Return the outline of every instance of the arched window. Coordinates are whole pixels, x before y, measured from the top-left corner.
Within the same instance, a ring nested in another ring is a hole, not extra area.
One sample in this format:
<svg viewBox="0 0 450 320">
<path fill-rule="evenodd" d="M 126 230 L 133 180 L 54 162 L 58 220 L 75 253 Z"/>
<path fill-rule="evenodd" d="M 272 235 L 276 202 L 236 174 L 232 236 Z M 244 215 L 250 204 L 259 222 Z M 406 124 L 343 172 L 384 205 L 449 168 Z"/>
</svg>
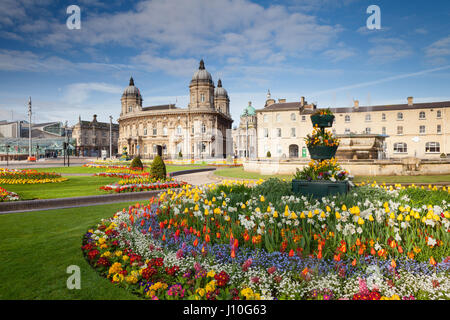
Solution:
<svg viewBox="0 0 450 320">
<path fill-rule="evenodd" d="M 397 120 L 403 120 L 403 113 L 399 112 L 397 114 Z"/>
<path fill-rule="evenodd" d="M 345 122 L 348 123 L 351 121 L 350 115 L 346 115 L 345 118 Z"/>
<path fill-rule="evenodd" d="M 384 113 L 382 113 L 382 121 L 386 121 L 386 114 Z"/>
<path fill-rule="evenodd" d="M 426 145 L 425 151 L 428 153 L 439 153 L 440 151 L 440 146 L 439 142 L 427 142 Z"/>
<path fill-rule="evenodd" d="M 422 110 L 419 114 L 419 119 L 420 119 L 422 120 L 426 118 L 425 112 L 423 111 Z"/>
<path fill-rule="evenodd" d="M 298 158 L 299 156 L 299 149 L 298 145 L 294 144 L 289 146 L 289 157 L 292 158 Z"/>
<path fill-rule="evenodd" d="M 201 131 L 202 133 L 206 133 L 206 125 L 203 123 L 202 122 Z"/>
<path fill-rule="evenodd" d="M 407 153 L 407 144 L 402 142 L 398 143 L 394 143 L 394 152 L 397 153 Z"/>
</svg>

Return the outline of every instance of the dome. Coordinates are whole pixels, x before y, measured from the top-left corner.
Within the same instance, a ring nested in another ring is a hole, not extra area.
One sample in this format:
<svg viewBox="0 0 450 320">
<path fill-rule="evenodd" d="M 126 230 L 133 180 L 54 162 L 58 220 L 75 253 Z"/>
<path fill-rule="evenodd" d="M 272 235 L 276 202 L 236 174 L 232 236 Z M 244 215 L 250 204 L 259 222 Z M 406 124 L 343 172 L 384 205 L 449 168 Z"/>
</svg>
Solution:
<svg viewBox="0 0 450 320">
<path fill-rule="evenodd" d="M 123 93 L 124 96 L 129 95 L 137 96 L 141 97 L 141 95 L 139 89 L 134 85 L 134 81 L 132 77 L 130 79 L 129 86 L 125 88 L 124 92 Z"/>
<path fill-rule="evenodd" d="M 224 97 L 228 98 L 228 94 L 226 90 L 222 87 L 222 84 L 221 79 L 219 79 L 217 85 L 217 87 L 215 89 L 215 97 Z"/>
<path fill-rule="evenodd" d="M 192 78 L 192 81 L 208 81 L 212 82 L 212 78 L 211 74 L 205 69 L 203 58 L 200 62 L 199 68 L 194 74 Z"/>
<path fill-rule="evenodd" d="M 253 108 L 250 101 L 249 104 L 245 109 L 244 109 L 242 114 L 240 115 L 242 116 L 246 116 L 246 115 L 250 116 L 254 116 L 256 113 L 256 111 L 254 107 Z"/>
</svg>

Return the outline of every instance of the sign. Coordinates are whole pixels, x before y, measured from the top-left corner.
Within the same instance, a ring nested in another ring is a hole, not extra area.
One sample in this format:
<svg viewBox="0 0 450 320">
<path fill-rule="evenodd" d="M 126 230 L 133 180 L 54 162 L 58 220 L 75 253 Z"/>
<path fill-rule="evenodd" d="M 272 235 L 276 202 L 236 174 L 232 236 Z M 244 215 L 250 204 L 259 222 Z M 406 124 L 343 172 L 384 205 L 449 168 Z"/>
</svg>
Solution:
<svg viewBox="0 0 450 320">
<path fill-rule="evenodd" d="M 306 148 L 304 146 L 302 149 L 302 158 L 306 158 L 307 156 L 306 152 Z"/>
</svg>

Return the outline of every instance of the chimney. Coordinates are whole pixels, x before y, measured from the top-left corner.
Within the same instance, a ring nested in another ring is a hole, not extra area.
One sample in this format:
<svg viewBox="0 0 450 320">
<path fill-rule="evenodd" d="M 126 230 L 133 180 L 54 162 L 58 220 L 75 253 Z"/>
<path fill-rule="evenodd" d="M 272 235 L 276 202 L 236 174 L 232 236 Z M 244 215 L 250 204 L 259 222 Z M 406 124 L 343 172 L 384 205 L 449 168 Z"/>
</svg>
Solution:
<svg viewBox="0 0 450 320">
<path fill-rule="evenodd" d="M 286 99 L 278 99 L 278 103 L 286 103 Z"/>
<path fill-rule="evenodd" d="M 354 106 L 352 107 L 356 108 L 359 108 L 359 100 L 354 100 Z"/>
<path fill-rule="evenodd" d="M 300 100 L 300 101 L 302 108 L 305 104 L 305 97 L 302 96 Z"/>
<path fill-rule="evenodd" d="M 409 97 L 407 98 L 408 102 L 408 106 L 412 106 L 413 104 L 413 97 Z"/>
</svg>

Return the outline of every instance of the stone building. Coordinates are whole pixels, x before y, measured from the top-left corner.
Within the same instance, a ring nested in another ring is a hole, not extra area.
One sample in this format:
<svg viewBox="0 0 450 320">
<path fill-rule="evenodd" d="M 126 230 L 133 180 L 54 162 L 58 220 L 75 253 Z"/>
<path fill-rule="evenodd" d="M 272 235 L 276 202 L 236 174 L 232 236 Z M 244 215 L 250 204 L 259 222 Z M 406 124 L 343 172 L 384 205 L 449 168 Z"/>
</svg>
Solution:
<svg viewBox="0 0 450 320">
<path fill-rule="evenodd" d="M 72 131 L 72 137 L 76 143 L 76 149 L 75 154 L 79 156 L 96 157 L 101 157 L 101 150 L 106 150 L 108 155 L 110 150 L 110 126 L 111 128 L 112 150 L 112 156 L 116 155 L 118 152 L 117 142 L 119 137 L 119 126 L 120 125 L 108 122 L 97 122 L 97 115 L 93 115 L 93 121 L 83 121 L 80 116 L 78 123 L 73 126 Z"/>
<path fill-rule="evenodd" d="M 222 86 L 222 82 L 219 78 L 216 88 L 211 75 L 205 68 L 204 61 L 200 60 L 199 68 L 194 74 L 189 84 L 190 100 L 187 108 L 181 108 L 173 104 L 142 107 L 143 98 L 139 90 L 135 85 L 133 78 L 130 79 L 129 86 L 125 89 L 121 99 L 121 113 L 119 119 L 119 148 L 121 152 L 125 146 L 129 155 L 139 155 L 143 158 L 152 158 L 158 154 L 158 145 L 162 148 L 164 158 L 176 158 L 180 156 L 184 158 L 223 158 L 232 153 L 231 127 L 232 121 L 229 104 L 230 100 L 227 92 Z"/>
<path fill-rule="evenodd" d="M 379 135 L 384 137 L 383 150 L 384 157 L 391 159 L 413 157 L 424 159 L 438 159 L 442 154 L 446 156 L 450 155 L 450 101 L 422 103 L 414 103 L 413 98 L 409 97 L 406 104 L 359 107 L 359 101 L 354 101 L 354 106 L 346 108 L 332 108 L 331 110 L 335 115 L 335 121 L 331 131 L 340 136 L 371 135 Z M 267 151 L 270 151 L 273 158 L 309 158 L 304 139 L 312 130 L 310 115 L 317 110 L 316 105 L 307 103 L 303 97 L 297 102 L 287 102 L 283 99 L 276 101 L 268 97 L 264 108 L 256 110 L 258 143 L 258 157 L 266 157 Z"/>
<path fill-rule="evenodd" d="M 248 106 L 244 109 L 240 116 L 240 122 L 239 126 L 233 129 L 233 145 L 234 155 L 240 158 L 248 157 L 252 159 L 257 157 L 257 121 L 256 110 L 252 106 L 250 101 Z"/>
</svg>

